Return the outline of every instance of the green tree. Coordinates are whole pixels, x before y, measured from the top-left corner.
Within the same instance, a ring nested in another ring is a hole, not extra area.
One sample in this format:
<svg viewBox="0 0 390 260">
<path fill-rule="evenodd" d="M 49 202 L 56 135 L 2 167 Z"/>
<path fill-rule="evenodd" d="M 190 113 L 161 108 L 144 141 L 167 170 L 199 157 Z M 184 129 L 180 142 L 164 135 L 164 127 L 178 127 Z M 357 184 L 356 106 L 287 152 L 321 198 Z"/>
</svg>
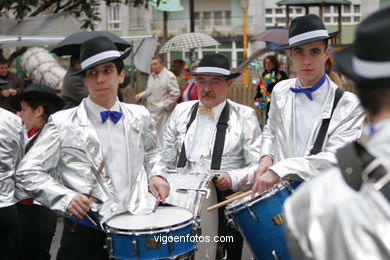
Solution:
<svg viewBox="0 0 390 260">
<path fill-rule="evenodd" d="M 98 9 L 101 1 L 97 0 L 0 0 L 0 17 L 12 12 L 16 19 L 20 21 L 27 17 L 37 16 L 41 14 L 60 13 L 66 12 L 70 13 L 81 20 L 82 24 L 82 28 L 94 29 L 94 22 L 100 20 Z M 103 0 L 108 5 L 112 3 L 121 3 L 130 4 L 135 7 L 142 6 L 147 7 L 148 0 Z"/>
</svg>

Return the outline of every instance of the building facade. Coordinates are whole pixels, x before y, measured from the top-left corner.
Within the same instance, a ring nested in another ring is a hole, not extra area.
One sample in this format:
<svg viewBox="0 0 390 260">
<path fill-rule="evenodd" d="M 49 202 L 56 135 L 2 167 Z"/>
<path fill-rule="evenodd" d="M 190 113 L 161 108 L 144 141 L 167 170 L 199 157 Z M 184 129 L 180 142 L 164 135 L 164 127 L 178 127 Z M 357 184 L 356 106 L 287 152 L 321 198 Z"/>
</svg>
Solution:
<svg viewBox="0 0 390 260">
<path fill-rule="evenodd" d="M 194 5 L 195 32 L 201 32 L 211 35 L 221 43 L 218 47 L 200 49 L 196 51 L 197 58 L 201 58 L 205 53 L 217 51 L 226 55 L 231 59 L 233 68 L 238 66 L 243 59 L 243 12 L 241 0 L 195 0 Z M 161 40 L 163 36 L 163 12 L 158 11 L 150 5 L 148 9 L 142 7 L 136 8 L 130 5 L 125 6 L 116 2 L 106 6 L 102 0 L 99 11 L 101 15 L 101 22 L 97 24 L 97 29 L 111 31 L 122 36 L 145 35 L 156 35 Z M 249 0 L 247 12 L 247 30 L 248 38 L 269 28 L 286 26 L 286 7 L 275 4 L 280 0 Z M 342 44 L 352 43 L 356 26 L 362 19 L 379 8 L 380 0 L 350 0 L 351 4 L 342 6 Z M 168 37 L 191 31 L 190 26 L 189 0 L 181 0 L 180 2 L 184 9 L 182 12 L 168 12 Z M 326 6 L 323 10 L 323 20 L 329 31 L 337 31 L 338 11 L 335 6 Z M 178 58 L 183 58 L 188 64 L 190 60 L 188 52 L 170 52 L 168 56 L 168 61 Z M 301 7 L 291 7 L 289 15 L 290 19 L 305 14 L 305 9 Z M 248 56 L 256 50 L 265 46 L 262 42 L 249 42 L 248 49 Z M 319 14 L 319 7 L 309 7 L 309 13 Z"/>
</svg>

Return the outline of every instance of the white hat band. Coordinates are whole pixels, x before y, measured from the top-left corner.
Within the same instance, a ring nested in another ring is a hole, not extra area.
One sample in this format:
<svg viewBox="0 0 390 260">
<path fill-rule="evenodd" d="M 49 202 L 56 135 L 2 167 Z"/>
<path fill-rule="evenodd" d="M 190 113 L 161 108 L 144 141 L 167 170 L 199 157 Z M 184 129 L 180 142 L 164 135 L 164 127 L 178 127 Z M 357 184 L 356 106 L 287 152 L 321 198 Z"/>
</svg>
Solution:
<svg viewBox="0 0 390 260">
<path fill-rule="evenodd" d="M 219 73 L 225 75 L 230 75 L 230 71 L 229 70 L 217 67 L 199 67 L 196 69 L 196 73 L 207 73 L 205 72 L 210 73 L 210 72 L 213 73 Z"/>
<path fill-rule="evenodd" d="M 303 41 L 309 39 L 320 37 L 329 37 L 329 36 L 326 30 L 316 30 L 312 31 L 296 35 L 290 38 L 289 39 L 289 45 L 295 44 L 295 43 Z"/>
<path fill-rule="evenodd" d="M 94 63 L 104 59 L 113 57 L 114 58 L 118 58 L 121 56 L 120 52 L 115 50 L 110 50 L 112 51 L 107 51 L 99 53 L 90 57 L 82 62 L 81 65 L 82 69 L 83 69 Z"/>
<path fill-rule="evenodd" d="M 363 60 L 360 59 L 353 55 L 352 60 L 352 64 L 354 72 L 358 75 L 364 78 L 374 79 L 377 78 L 385 78 L 390 77 L 390 61 L 378 62 Z"/>
</svg>

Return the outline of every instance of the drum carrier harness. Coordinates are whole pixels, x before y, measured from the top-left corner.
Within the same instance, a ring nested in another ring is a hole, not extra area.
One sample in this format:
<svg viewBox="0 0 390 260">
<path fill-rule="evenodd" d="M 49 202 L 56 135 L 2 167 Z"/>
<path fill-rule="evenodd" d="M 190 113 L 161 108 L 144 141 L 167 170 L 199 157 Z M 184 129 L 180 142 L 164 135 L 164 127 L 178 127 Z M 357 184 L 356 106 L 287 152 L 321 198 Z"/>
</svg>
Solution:
<svg viewBox="0 0 390 260">
<path fill-rule="evenodd" d="M 382 193 L 390 204 L 390 169 L 387 169 L 382 163 L 380 159 L 376 158 L 367 151 L 366 148 L 357 142 L 353 142 L 348 144 L 337 151 L 336 156 L 343 178 L 350 187 L 356 191 L 359 191 L 363 183 L 364 182 L 372 186 L 376 190 Z"/>
<path fill-rule="evenodd" d="M 217 129 L 212 156 L 211 165 L 210 170 L 220 170 L 223 151 L 225 141 L 226 131 L 228 125 L 229 117 L 229 103 L 227 100 L 225 105 L 218 120 Z M 241 234 L 237 231 L 233 230 L 227 226 L 227 222 L 224 216 L 225 207 L 218 208 L 218 236 L 234 236 L 234 250 L 229 250 L 228 254 L 229 258 L 233 256 L 235 259 L 239 259 L 241 255 L 243 240 Z M 177 166 L 179 168 L 185 167 L 187 159 L 184 142 L 183 142 Z M 191 109 L 191 114 L 190 119 L 186 127 L 186 133 L 191 125 L 195 119 L 198 111 L 199 102 L 196 102 Z M 216 259 L 223 259 L 225 256 L 225 249 L 226 245 L 224 243 L 218 242 L 216 255 Z M 225 191 L 223 192 L 216 188 L 218 202 L 225 200 L 225 196 L 227 196 L 233 193 L 231 190 Z M 232 242 L 229 246 L 233 246 Z"/>
</svg>

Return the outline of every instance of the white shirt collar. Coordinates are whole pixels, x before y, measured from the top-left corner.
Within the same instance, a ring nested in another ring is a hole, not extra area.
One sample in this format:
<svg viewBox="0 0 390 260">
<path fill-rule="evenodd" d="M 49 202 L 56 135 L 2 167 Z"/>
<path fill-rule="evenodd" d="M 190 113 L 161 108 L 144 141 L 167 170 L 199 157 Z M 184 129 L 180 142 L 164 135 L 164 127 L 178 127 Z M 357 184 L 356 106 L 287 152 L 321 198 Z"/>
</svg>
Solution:
<svg viewBox="0 0 390 260">
<path fill-rule="evenodd" d="M 328 76 L 326 74 L 326 79 L 322 85 L 316 91 L 312 92 L 313 99 L 317 100 L 316 101 L 317 103 L 320 99 L 321 100 L 325 101 L 326 95 L 328 92 L 328 91 L 330 84 Z M 295 87 L 298 88 L 306 88 L 311 87 L 313 86 L 303 87 L 298 77 L 296 78 Z M 295 97 L 307 98 L 305 96 L 305 95 L 295 95 Z"/>
<path fill-rule="evenodd" d="M 86 100 L 86 106 L 95 117 L 99 120 L 101 120 L 101 115 L 99 114 L 103 111 L 108 111 L 106 110 L 115 111 L 120 111 L 120 107 L 119 100 L 117 99 L 114 105 L 109 109 L 107 109 L 98 105 L 91 100 L 89 95 Z"/>
<path fill-rule="evenodd" d="M 218 121 L 223 109 L 224 108 L 227 101 L 226 98 L 224 101 L 217 105 L 213 107 L 212 108 L 212 109 L 214 113 L 213 119 L 214 121 Z M 199 103 L 201 105 L 203 105 L 200 100 Z"/>
</svg>

